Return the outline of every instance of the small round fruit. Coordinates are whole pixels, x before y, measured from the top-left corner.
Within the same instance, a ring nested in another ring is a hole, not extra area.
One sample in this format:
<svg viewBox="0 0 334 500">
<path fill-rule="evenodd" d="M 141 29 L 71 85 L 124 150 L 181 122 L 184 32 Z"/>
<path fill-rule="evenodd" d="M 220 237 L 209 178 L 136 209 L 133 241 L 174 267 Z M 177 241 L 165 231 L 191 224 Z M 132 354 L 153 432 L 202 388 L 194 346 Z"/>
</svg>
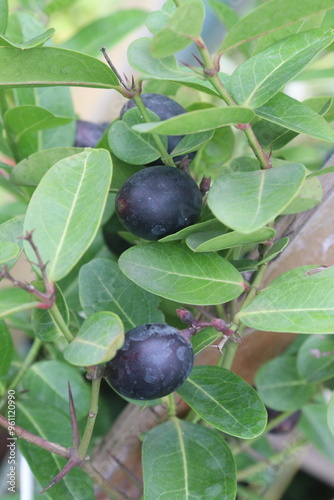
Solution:
<svg viewBox="0 0 334 500">
<path fill-rule="evenodd" d="M 79 120 L 77 122 L 76 136 L 75 141 L 74 147 L 89 147 L 94 148 L 99 141 L 102 137 L 104 132 L 110 124 L 106 123 L 97 124 L 85 121 Z"/>
<path fill-rule="evenodd" d="M 196 183 L 187 173 L 174 167 L 160 165 L 139 171 L 130 177 L 120 189 L 116 197 L 115 204 L 116 213 L 125 228 L 133 234 L 147 240 L 153 241 L 174 233 L 196 222 L 200 216 L 202 205 L 202 195 Z"/>
<path fill-rule="evenodd" d="M 151 400 L 165 396 L 175 391 L 188 377 L 193 365 L 194 355 L 191 343 L 182 336 L 177 329 L 165 324 L 145 324 L 128 331 L 125 335 L 125 341 L 123 346 L 112 360 L 107 363 L 105 376 L 108 382 L 115 391 L 128 398 L 139 400 Z"/>
<path fill-rule="evenodd" d="M 143 93 L 141 98 L 146 108 L 155 113 L 161 120 L 165 120 L 181 114 L 186 113 L 186 110 L 178 103 L 169 97 L 164 95 L 153 93 Z M 168 141 L 167 152 L 170 154 L 184 136 L 182 135 L 172 135 L 168 137 Z M 135 102 L 131 98 L 123 106 L 120 113 L 120 120 L 126 111 L 136 106 Z M 174 157 L 174 161 L 180 161 L 187 155 L 190 161 L 195 157 L 196 152 L 192 152 Z"/>
</svg>

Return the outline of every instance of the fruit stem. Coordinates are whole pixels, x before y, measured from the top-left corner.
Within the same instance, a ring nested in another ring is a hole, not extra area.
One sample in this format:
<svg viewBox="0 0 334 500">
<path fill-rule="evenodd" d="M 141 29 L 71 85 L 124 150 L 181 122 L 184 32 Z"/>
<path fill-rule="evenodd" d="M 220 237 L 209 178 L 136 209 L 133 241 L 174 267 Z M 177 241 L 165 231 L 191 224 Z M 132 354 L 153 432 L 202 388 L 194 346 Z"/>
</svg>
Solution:
<svg viewBox="0 0 334 500">
<path fill-rule="evenodd" d="M 204 65 L 204 74 L 209 82 L 211 83 L 228 106 L 237 106 L 236 102 L 232 98 L 220 80 L 218 75 L 219 71 L 218 65 L 215 65 L 205 44 L 200 36 L 196 41 L 197 47 L 202 57 Z M 248 140 L 249 144 L 260 163 L 261 169 L 268 169 L 272 167 L 270 157 L 265 153 L 256 136 L 250 123 L 237 125 L 236 127 L 244 132 Z"/>
<path fill-rule="evenodd" d="M 91 396 L 88 417 L 83 437 L 77 451 L 80 458 L 83 459 L 86 455 L 89 446 L 93 431 L 98 410 L 98 403 L 101 379 L 93 379 L 91 387 Z"/>
<path fill-rule="evenodd" d="M 152 136 L 160 152 L 162 161 L 167 165 L 176 167 L 175 166 L 175 164 L 172 158 L 168 158 L 168 154 L 160 137 L 158 134 L 152 134 Z M 152 121 L 151 120 L 148 113 L 146 108 L 139 94 L 137 94 L 133 96 L 133 100 L 136 104 L 138 108 L 146 123 L 150 123 Z"/>
<path fill-rule="evenodd" d="M 176 416 L 176 409 L 174 393 L 172 393 L 167 396 L 166 400 L 168 400 L 168 418 L 172 418 Z"/>
<path fill-rule="evenodd" d="M 74 338 L 62 316 L 55 302 L 52 307 L 49 310 L 50 313 L 55 323 L 58 327 L 68 342 L 70 343 L 73 339 Z"/>
</svg>

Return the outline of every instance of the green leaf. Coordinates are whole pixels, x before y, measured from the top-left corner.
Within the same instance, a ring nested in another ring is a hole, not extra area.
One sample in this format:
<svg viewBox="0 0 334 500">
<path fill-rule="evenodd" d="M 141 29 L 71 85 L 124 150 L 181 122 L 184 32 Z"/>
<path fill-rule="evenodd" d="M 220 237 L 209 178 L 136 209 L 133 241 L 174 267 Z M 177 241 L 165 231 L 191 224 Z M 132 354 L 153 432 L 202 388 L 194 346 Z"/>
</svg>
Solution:
<svg viewBox="0 0 334 500">
<path fill-rule="evenodd" d="M 193 347 L 194 353 L 196 355 L 208 346 L 212 345 L 220 336 L 221 338 L 221 333 L 217 332 L 214 328 L 208 327 L 198 332 L 191 338 L 191 342 Z"/>
<path fill-rule="evenodd" d="M 27 310 L 35 307 L 40 304 L 40 301 L 31 301 L 31 295 L 27 292 L 21 289 L 17 288 L 4 288 L 0 290 L 0 318 L 9 316 L 14 313 Z"/>
<path fill-rule="evenodd" d="M 74 365 L 83 366 L 88 366 L 103 363 L 110 360 L 115 356 L 116 352 L 124 343 L 124 331 L 122 322 L 116 314 L 109 312 L 98 312 L 91 315 L 81 326 L 78 334 L 74 339 L 64 350 L 64 356 L 65 360 Z"/>
<path fill-rule="evenodd" d="M 328 405 L 327 416 L 327 423 L 330 430 L 333 436 L 334 436 L 334 394 L 333 394 L 330 400 Z"/>
<path fill-rule="evenodd" d="M 150 48 L 152 56 L 159 59 L 170 56 L 179 51 L 182 50 L 192 43 L 192 37 L 198 37 L 201 32 L 205 14 L 204 4 L 200 1 L 196 0 L 191 0 L 186 3 L 181 4 L 175 11 L 168 20 L 166 26 L 156 33 L 151 42 Z"/>
<path fill-rule="evenodd" d="M 106 259 L 94 259 L 80 268 L 79 281 L 80 301 L 84 311 L 87 316 L 100 311 L 109 311 L 118 315 L 123 323 L 126 331 L 145 323 L 163 323 L 164 319 L 162 313 L 157 309 L 158 305 L 158 298 L 150 294 L 136 285 L 123 274 L 116 263 Z"/>
<path fill-rule="evenodd" d="M 70 117 L 64 117 L 56 116 L 44 108 L 36 106 L 31 106 L 18 106 L 7 111 L 4 116 L 4 119 L 6 123 L 12 130 L 16 136 L 16 140 L 19 151 L 20 157 L 25 157 L 35 152 L 35 145 L 31 140 L 31 133 L 34 132 L 64 125 L 70 123 L 73 119 Z"/>
<path fill-rule="evenodd" d="M 307 382 L 305 378 L 298 373 L 295 356 L 285 355 L 276 358 L 264 364 L 257 373 L 255 379 L 255 385 L 261 398 L 266 405 L 273 409 L 281 411 L 287 411 L 296 410 L 303 406 L 311 397 L 315 391 L 315 388 Z"/>
<path fill-rule="evenodd" d="M 11 363 L 13 359 L 14 353 L 14 346 L 12 338 L 9 330 L 4 321 L 0 321 L 0 342 L 1 346 L 0 357 L 0 394 L 3 394 L 5 387 L 5 383 L 7 379 Z"/>
<path fill-rule="evenodd" d="M 43 33 L 35 37 L 28 41 L 22 43 L 18 43 L 11 39 L 7 36 L 0 36 L 0 46 L 6 46 L 15 47 L 21 49 L 29 49 L 43 45 L 44 43 L 54 35 L 56 29 L 50 28 Z"/>
<path fill-rule="evenodd" d="M 144 119 L 136 107 L 127 111 L 124 115 L 122 120 L 115 121 L 111 126 L 108 133 L 108 142 L 111 149 L 117 157 L 126 162 L 135 165 L 144 165 L 158 159 L 161 155 L 152 135 L 148 134 L 144 136 L 141 135 L 132 128 L 134 124 L 142 123 Z M 152 120 L 159 120 L 156 114 L 147 109 L 149 115 Z M 167 136 L 161 139 L 166 149 L 167 147 Z"/>
<path fill-rule="evenodd" d="M 225 27 L 229 30 L 239 21 L 239 17 L 233 8 L 229 5 L 225 3 L 218 0 L 208 0 L 208 4 L 213 10 L 218 18 Z"/>
<path fill-rule="evenodd" d="M 220 107 L 197 110 L 182 114 L 157 123 L 143 123 L 133 126 L 133 130 L 143 133 L 153 133 L 169 135 L 192 134 L 198 132 L 215 129 L 215 128 L 233 124 L 250 122 L 254 116 L 254 114 L 251 109 L 230 106 L 232 107 Z"/>
<path fill-rule="evenodd" d="M 273 229 L 264 227 L 252 233 L 246 234 L 238 233 L 236 230 L 222 235 L 221 233 L 213 231 L 195 233 L 187 238 L 186 241 L 187 245 L 195 252 L 209 252 L 222 250 L 228 248 L 232 248 L 252 243 L 259 243 L 274 237 L 275 233 Z"/>
<path fill-rule="evenodd" d="M 305 276 L 305 268 L 296 268 L 303 275 L 290 278 L 290 274 L 285 273 L 278 278 L 268 287 L 262 291 L 243 309 L 239 312 L 238 317 L 243 323 L 252 328 L 266 331 L 300 333 L 333 333 L 334 304 L 333 289 L 333 277 L 320 272 Z"/>
<path fill-rule="evenodd" d="M 92 149 L 88 148 L 83 152 L 59 161 L 45 174 L 32 196 L 26 215 L 24 228 L 26 232 L 35 229 L 34 236 L 34 241 L 38 248 L 44 261 L 49 263 L 46 270 L 50 280 L 55 281 L 59 280 L 68 274 L 93 241 L 99 227 L 108 195 L 111 178 L 112 166 L 109 154 L 106 150 Z M 25 250 L 29 259 L 34 260 L 35 257 L 30 247 L 26 245 Z"/>
<path fill-rule="evenodd" d="M 47 361 L 40 361 L 33 364 L 26 373 L 24 379 L 24 389 L 28 391 L 28 400 L 37 403 L 42 406 L 51 404 L 66 414 L 69 409 L 68 381 L 70 384 L 78 420 L 82 419 L 88 414 L 90 398 L 90 387 L 76 368 L 62 361 L 50 360 Z"/>
<path fill-rule="evenodd" d="M 315 29 L 310 31 L 291 36 L 280 41 L 254 56 L 249 59 L 235 70 L 231 77 L 230 86 L 232 90 L 232 94 L 238 104 L 248 107 L 257 108 L 264 104 L 281 90 L 282 86 L 290 81 L 321 51 L 333 42 L 334 38 L 334 34 L 333 30 L 320 29 Z"/>
<path fill-rule="evenodd" d="M 71 430 L 69 418 L 65 413 L 51 404 L 39 405 L 25 401 L 24 403 L 17 401 L 17 424 L 29 431 L 51 442 L 59 444 L 63 446 L 71 446 Z M 32 444 L 20 439 L 18 443 L 20 450 L 27 461 L 34 476 L 37 480 L 41 488 L 45 488 L 67 463 L 64 459 Z M 94 500 L 93 485 L 91 480 L 81 469 L 76 467 L 69 472 L 60 482 L 52 487 L 47 493 L 49 500 L 59 500 L 60 498 L 68 500 Z"/>
<path fill-rule="evenodd" d="M 202 132 L 184 136 L 178 143 L 171 153 L 170 156 L 174 157 L 179 155 L 184 154 L 197 150 L 202 146 L 208 142 L 211 138 L 213 134 L 212 129 L 211 131 Z"/>
<path fill-rule="evenodd" d="M 9 242 L 17 246 L 17 251 L 10 260 L 6 260 L 6 266 L 9 270 L 13 267 L 21 253 L 23 248 L 23 243 L 21 239 L 19 239 L 23 233 L 23 217 L 14 217 L 0 225 L 0 242 L 1 244 L 0 259 L 2 254 L 4 244 Z M 2 267 L 1 265 L 0 270 L 1 272 Z"/>
<path fill-rule="evenodd" d="M 333 463 L 334 461 L 334 437 L 331 432 L 327 422 L 327 404 L 310 404 L 303 408 L 301 420 L 299 422 L 298 426 L 309 442 L 321 453 Z"/>
<path fill-rule="evenodd" d="M 215 366 L 195 366 L 187 380 L 177 391 L 181 396 L 198 415 L 211 425 L 220 430 L 228 434 L 245 439 L 249 439 L 258 436 L 264 431 L 267 421 L 267 413 L 263 404 L 255 390 L 240 377 L 226 369 Z"/>
<path fill-rule="evenodd" d="M 100 56 L 100 47 L 104 46 L 109 49 L 115 45 L 132 31 L 142 25 L 147 15 L 146 11 L 139 9 L 128 9 L 126 10 L 119 10 L 105 17 L 95 20 L 91 23 L 77 31 L 74 36 L 61 45 L 64 48 L 84 53 L 97 58 Z"/>
<path fill-rule="evenodd" d="M 282 212 L 282 214 L 290 214 L 299 213 L 313 208 L 318 205 L 321 201 L 323 192 L 321 183 L 319 179 L 315 177 L 307 177 L 304 182 L 296 197 L 292 201 Z"/>
<path fill-rule="evenodd" d="M 7 262 L 11 260 L 15 260 L 18 256 L 20 251 L 19 246 L 15 243 L 10 242 L 6 241 L 2 241 L 1 243 L 0 254 L 0 264 L 6 263 Z"/>
<path fill-rule="evenodd" d="M 20 162 L 11 170 L 10 179 L 15 185 L 32 186 L 37 186 L 46 172 L 57 162 L 62 159 L 83 152 L 84 148 L 64 147 L 53 148 L 32 154 Z"/>
<path fill-rule="evenodd" d="M 323 11 L 329 10 L 334 8 L 333 4 L 331 0 L 306 0 L 302 3 L 298 0 L 271 0 L 253 10 L 230 29 L 222 44 L 221 49 L 231 48 L 267 33 L 277 30 L 287 25 L 291 25 Z"/>
<path fill-rule="evenodd" d="M 0 88 L 27 87 L 32 86 L 36 87 L 43 86 L 68 85 L 111 89 L 119 86 L 117 78 L 108 66 L 102 62 L 89 56 L 72 51 L 51 47 L 40 47 L 23 51 L 20 49 L 12 47 L 0 47 Z"/>
<path fill-rule="evenodd" d="M 305 378 L 308 383 L 312 383 L 327 380 L 334 377 L 334 343 L 333 336 L 322 336 L 318 335 L 316 336 L 310 336 L 302 345 L 298 352 L 297 359 L 297 367 L 300 374 Z"/>
<path fill-rule="evenodd" d="M 214 430 L 177 419 L 173 419 L 152 429 L 146 434 L 143 445 L 143 459 L 144 495 L 146 500 L 167 499 L 179 500 L 189 498 L 204 498 L 210 500 L 218 499 L 223 500 L 234 500 L 236 493 L 236 481 L 234 460 L 231 452 L 223 437 Z M 205 475 L 199 472 L 205 463 Z"/>
<path fill-rule="evenodd" d="M 8 5 L 7 0 L 0 0 L 0 34 L 5 34 L 7 26 L 8 16 Z"/>
<path fill-rule="evenodd" d="M 64 335 L 48 309 L 34 309 L 31 316 L 32 326 L 36 337 L 45 342 L 54 342 Z M 62 293 L 58 286 L 56 284 L 56 305 L 66 325 L 69 325 L 69 311 Z M 34 282 L 33 285 L 39 290 L 44 292 L 45 288 L 42 281 L 38 282 Z"/>
<path fill-rule="evenodd" d="M 256 115 L 269 121 L 299 133 L 301 133 L 329 142 L 334 142 L 334 131 L 324 118 L 307 106 L 292 98 L 280 92 L 265 104 L 256 110 Z"/>
<path fill-rule="evenodd" d="M 177 243 L 153 243 L 134 247 L 124 251 L 119 260 L 119 266 L 126 276 L 143 288 L 159 296 L 181 303 L 200 305 L 208 305 L 224 303 L 239 296 L 244 290 L 242 277 L 230 263 L 216 254 L 195 254 L 187 248 Z"/>
<path fill-rule="evenodd" d="M 303 165 L 290 163 L 276 168 L 247 172 L 240 171 L 227 173 L 216 180 L 209 191 L 208 204 L 212 212 L 222 223 L 237 231 L 248 234 L 255 231 L 272 220 L 286 208 L 298 192 L 306 175 L 306 171 Z"/>
<path fill-rule="evenodd" d="M 223 233 L 228 232 L 228 228 L 222 224 L 216 219 L 210 219 L 210 220 L 203 222 L 198 223 L 187 227 L 181 230 L 176 233 L 169 235 L 159 240 L 161 242 L 169 242 L 184 239 L 193 234 L 204 231 L 219 231 L 221 235 Z"/>
</svg>

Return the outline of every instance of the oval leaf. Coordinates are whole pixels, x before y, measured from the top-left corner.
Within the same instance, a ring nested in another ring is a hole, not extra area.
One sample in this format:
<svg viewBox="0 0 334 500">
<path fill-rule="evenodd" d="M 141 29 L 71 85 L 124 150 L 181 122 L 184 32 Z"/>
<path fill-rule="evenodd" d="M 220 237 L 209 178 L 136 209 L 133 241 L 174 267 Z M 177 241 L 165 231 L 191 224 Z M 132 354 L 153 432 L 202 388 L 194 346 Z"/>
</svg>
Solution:
<svg viewBox="0 0 334 500">
<path fill-rule="evenodd" d="M 122 323 L 116 315 L 110 312 L 99 312 L 90 316 L 81 326 L 78 334 L 75 338 L 64 350 L 64 358 L 71 364 L 79 366 L 88 366 L 96 364 L 100 364 L 110 360 L 115 356 L 116 352 L 124 343 L 124 331 Z"/>
<path fill-rule="evenodd" d="M 119 266 L 126 276 L 143 288 L 162 297 L 178 302 L 199 305 L 207 305 L 224 303 L 239 296 L 244 290 L 242 277 L 230 263 L 216 254 L 195 254 L 187 248 L 178 244 L 168 243 L 152 243 L 130 248 L 123 253 L 119 260 Z"/>
<path fill-rule="evenodd" d="M 34 241 L 38 248 L 44 261 L 49 263 L 46 270 L 50 280 L 55 281 L 59 280 L 68 274 L 92 242 L 95 236 L 102 218 L 109 190 L 112 168 L 110 156 L 106 150 L 95 150 L 87 148 L 84 152 L 64 159 L 55 164 L 45 175 L 32 196 L 27 212 L 24 227 L 25 231 L 34 231 Z M 35 257 L 29 245 L 25 245 L 25 250 L 29 259 L 34 261 Z"/>
<path fill-rule="evenodd" d="M 204 427 L 177 419 L 173 419 L 152 429 L 146 434 L 143 445 L 143 459 L 144 493 L 146 500 L 155 500 L 159 498 L 171 498 L 175 499 L 198 498 L 226 500 L 234 500 L 236 495 L 236 485 L 235 466 L 233 456 L 223 437 L 215 431 Z M 205 474 L 199 474 L 199 464 L 205 464 Z"/>
<path fill-rule="evenodd" d="M 183 135 L 210 130 L 223 126 L 240 123 L 249 123 L 255 115 L 252 110 L 245 108 L 230 106 L 232 107 L 211 108 L 192 111 L 177 116 L 157 123 L 144 123 L 133 126 L 133 130 L 143 133 L 153 133 L 171 135 Z"/>
<path fill-rule="evenodd" d="M 271 221 L 285 209 L 297 194 L 303 182 L 306 175 L 305 167 L 300 164 L 289 164 L 275 168 L 246 172 L 240 171 L 227 173 L 216 180 L 209 192 L 208 199 L 208 205 L 216 217 L 229 227 L 247 235 L 255 231 Z"/>
<path fill-rule="evenodd" d="M 0 264 L 6 263 L 17 258 L 20 251 L 19 246 L 15 243 L 10 242 L 6 241 L 1 241 L 0 254 Z"/>
<path fill-rule="evenodd" d="M 334 461 L 334 438 L 328 426 L 327 409 L 327 403 L 320 404 L 314 403 L 304 407 L 302 411 L 302 416 L 298 426 L 308 441 L 319 451 L 333 463 Z"/>
<path fill-rule="evenodd" d="M 177 391 L 195 412 L 211 425 L 224 432 L 231 435 L 246 439 L 252 438 L 261 434 L 264 430 L 267 423 L 267 413 L 263 404 L 256 391 L 241 378 L 229 370 L 215 366 L 195 366 L 192 371 L 190 376 L 182 386 Z"/>
<path fill-rule="evenodd" d="M 19 288 L 5 288 L 0 290 L 0 318 L 9 316 L 14 313 L 27 310 L 35 307 L 40 304 L 40 302 L 31 300 L 31 295 L 27 292 Z"/>
<path fill-rule="evenodd" d="M 252 233 L 246 235 L 235 231 L 234 231 L 221 235 L 221 234 L 217 236 L 217 232 L 204 232 L 196 233 L 188 237 L 186 240 L 187 245 L 194 251 L 199 252 L 204 252 L 217 251 L 228 248 L 232 248 L 252 243 L 259 243 L 269 239 L 273 238 L 275 234 L 275 230 L 268 228 L 262 228 Z"/>
<path fill-rule="evenodd" d="M 0 87 L 11 88 L 25 86 L 23 87 L 31 86 L 35 87 L 42 86 L 68 85 L 75 86 L 83 86 L 99 88 L 112 88 L 119 87 L 119 83 L 116 76 L 107 65 L 95 58 L 73 51 L 51 47 L 40 47 L 27 50 L 11 47 L 0 47 Z"/>
<path fill-rule="evenodd" d="M 300 333 L 333 333 L 334 310 L 333 277 L 321 277 L 322 272 L 290 280 L 288 276 L 282 275 L 278 281 L 273 283 L 254 298 L 249 305 L 239 312 L 238 317 L 243 323 L 252 328 L 266 331 Z"/>
<path fill-rule="evenodd" d="M 0 261 L 4 250 L 4 245 L 9 243 L 16 245 L 17 249 L 15 253 L 12 258 L 6 260 L 6 265 L 8 269 L 11 269 L 17 260 L 23 248 L 23 242 L 20 238 L 23 233 L 23 217 L 16 217 L 12 218 L 0 225 L 0 244 L 1 248 L 0 253 Z M 7 251 L 9 251 L 9 247 L 7 245 Z M 2 268 L 0 264 L 0 272 Z"/>
<path fill-rule="evenodd" d="M 126 277 L 119 269 L 118 264 L 106 259 L 95 259 L 90 262 L 81 268 L 79 276 L 79 285 L 80 301 L 83 309 L 87 316 L 100 311 L 109 311 L 118 315 L 124 324 L 125 331 L 145 323 L 163 323 L 164 319 L 162 313 L 157 309 L 158 305 L 158 298 L 139 287 Z"/>
<path fill-rule="evenodd" d="M 265 404 L 274 410 L 287 411 L 297 410 L 302 406 L 310 399 L 314 392 L 314 387 L 307 383 L 306 379 L 299 374 L 296 365 L 296 359 L 294 356 L 286 355 L 272 360 L 264 364 L 257 373 L 255 379 L 255 384 L 260 396 Z"/>
<path fill-rule="evenodd" d="M 282 87 L 300 73 L 305 66 L 321 51 L 333 42 L 334 38 L 334 30 L 318 29 L 304 32 L 285 38 L 259 53 L 249 59 L 235 70 L 231 77 L 230 86 L 232 90 L 232 94 L 238 104 L 253 108 L 257 108 L 265 103 L 281 90 Z"/>
<path fill-rule="evenodd" d="M 310 383 L 327 380 L 334 377 L 334 341 L 332 336 L 328 337 L 318 335 L 307 338 L 299 350 L 297 357 L 297 367 L 300 374 Z"/>
<path fill-rule="evenodd" d="M 38 338 L 44 342 L 54 342 L 64 335 L 63 334 L 59 326 L 55 321 L 53 316 L 48 309 L 42 309 L 36 308 L 32 311 L 31 320 L 33 329 L 36 336 Z M 62 293 L 58 286 L 56 284 L 56 305 L 66 325 L 69 325 L 69 311 Z M 38 290 L 45 291 L 45 287 L 43 286 L 43 282 L 34 282 L 33 284 Z"/>
</svg>

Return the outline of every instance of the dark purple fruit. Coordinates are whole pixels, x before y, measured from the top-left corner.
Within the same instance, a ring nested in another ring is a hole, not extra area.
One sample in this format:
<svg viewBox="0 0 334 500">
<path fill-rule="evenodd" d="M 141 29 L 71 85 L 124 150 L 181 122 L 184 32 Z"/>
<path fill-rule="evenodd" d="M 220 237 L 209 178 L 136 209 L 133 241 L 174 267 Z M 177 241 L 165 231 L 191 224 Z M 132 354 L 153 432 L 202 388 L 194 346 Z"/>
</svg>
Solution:
<svg viewBox="0 0 334 500">
<path fill-rule="evenodd" d="M 139 171 L 130 177 L 123 185 L 118 192 L 115 203 L 116 211 L 119 219 L 128 231 L 144 239 L 153 241 L 178 231 L 196 222 L 199 218 L 202 206 L 202 195 L 196 183 L 187 173 L 174 167 L 160 165 Z"/>
<path fill-rule="evenodd" d="M 117 351 L 116 356 L 106 364 L 106 379 L 113 389 L 125 397 L 138 400 L 153 400 L 167 395 L 175 391 L 188 377 L 193 365 L 194 355 L 191 343 L 182 336 L 177 329 L 165 324 L 145 324 L 128 331 L 125 335 L 125 341 L 123 347 Z"/>
<path fill-rule="evenodd" d="M 94 148 L 101 138 L 104 132 L 109 125 L 109 123 L 94 124 L 86 121 L 78 120 L 77 123 L 76 137 L 74 147 L 90 147 Z"/>
<path fill-rule="evenodd" d="M 152 93 L 141 94 L 142 100 L 146 108 L 147 108 L 156 114 L 161 120 L 165 120 L 181 114 L 186 113 L 186 110 L 178 103 L 172 99 L 164 95 Z M 176 136 L 168 136 L 168 142 L 167 151 L 169 155 L 184 136 L 180 135 Z M 121 119 L 126 111 L 136 106 L 135 102 L 131 98 L 122 108 L 120 114 Z M 175 162 L 181 161 L 186 155 L 191 161 L 197 152 L 192 152 L 185 155 L 180 155 L 173 158 Z"/>
<path fill-rule="evenodd" d="M 302 411 L 298 410 L 292 414 L 288 417 L 282 421 L 275 427 L 268 432 L 274 434 L 283 434 L 291 432 L 297 424 L 301 416 L 301 412 Z M 268 420 L 269 422 L 283 413 L 282 411 L 274 410 L 268 407 L 266 407 L 268 415 Z"/>
</svg>

